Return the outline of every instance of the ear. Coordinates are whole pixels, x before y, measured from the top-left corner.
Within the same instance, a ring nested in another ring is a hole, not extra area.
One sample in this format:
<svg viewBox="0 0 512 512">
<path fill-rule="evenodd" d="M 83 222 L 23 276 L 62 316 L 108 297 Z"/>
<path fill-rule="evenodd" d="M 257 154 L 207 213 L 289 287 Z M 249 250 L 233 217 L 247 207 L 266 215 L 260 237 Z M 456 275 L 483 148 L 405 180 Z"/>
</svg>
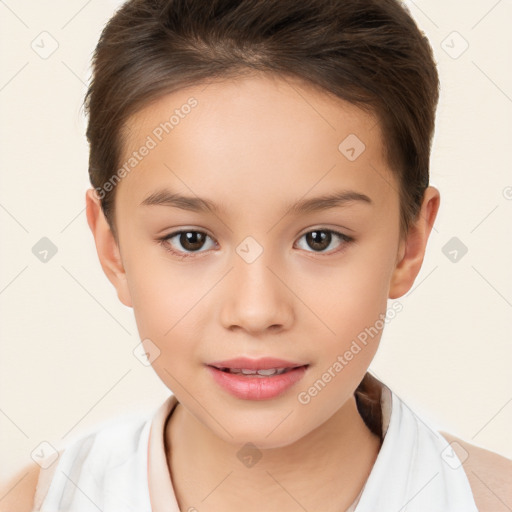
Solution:
<svg viewBox="0 0 512 512">
<path fill-rule="evenodd" d="M 100 201 L 93 188 L 87 190 L 86 195 L 86 211 L 88 223 L 94 237 L 96 247 L 101 266 L 107 277 L 116 289 L 119 300 L 128 307 L 132 307 L 132 303 L 127 281 L 125 271 L 121 257 L 119 246 L 105 217 L 102 209 Z"/>
<path fill-rule="evenodd" d="M 421 208 L 416 221 L 410 228 L 406 237 L 400 241 L 396 267 L 393 272 L 390 283 L 389 298 L 394 299 L 403 296 L 412 286 L 421 268 L 429 236 L 439 209 L 440 201 L 440 193 L 436 188 L 429 186 L 425 190 Z"/>
</svg>

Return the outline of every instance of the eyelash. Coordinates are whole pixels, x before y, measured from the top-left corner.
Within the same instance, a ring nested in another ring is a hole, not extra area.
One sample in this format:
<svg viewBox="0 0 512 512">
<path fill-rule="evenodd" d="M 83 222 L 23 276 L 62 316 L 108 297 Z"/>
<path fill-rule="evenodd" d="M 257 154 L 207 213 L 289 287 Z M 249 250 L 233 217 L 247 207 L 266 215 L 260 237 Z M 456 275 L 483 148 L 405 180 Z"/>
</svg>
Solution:
<svg viewBox="0 0 512 512">
<path fill-rule="evenodd" d="M 188 229 L 174 232 L 158 239 L 158 241 L 164 249 L 181 259 L 186 259 L 191 257 L 195 257 L 195 253 L 208 252 L 204 251 L 181 252 L 173 249 L 168 244 L 169 240 L 183 233 L 200 233 L 205 235 L 210 238 L 212 238 L 206 233 L 199 230 Z M 317 228 L 302 234 L 299 240 L 305 236 L 313 232 L 322 232 L 329 233 L 336 236 L 344 242 L 341 247 L 342 248 L 327 253 L 316 251 L 306 251 L 314 254 L 323 255 L 330 255 L 342 252 L 348 244 L 354 242 L 354 238 L 334 230 L 328 229 Z"/>
</svg>

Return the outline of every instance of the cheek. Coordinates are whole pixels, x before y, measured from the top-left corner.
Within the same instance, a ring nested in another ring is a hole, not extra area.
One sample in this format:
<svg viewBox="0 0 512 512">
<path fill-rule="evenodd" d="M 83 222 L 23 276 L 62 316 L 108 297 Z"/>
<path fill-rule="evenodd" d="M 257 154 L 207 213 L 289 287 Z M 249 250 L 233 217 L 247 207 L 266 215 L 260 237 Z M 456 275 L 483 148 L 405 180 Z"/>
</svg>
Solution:
<svg viewBox="0 0 512 512">
<path fill-rule="evenodd" d="M 324 333 L 319 337 L 318 346 L 323 348 L 318 351 L 318 363 L 307 385 L 320 388 L 321 392 L 313 407 L 323 410 L 319 414 L 327 414 L 333 405 L 339 407 L 348 396 L 344 393 L 355 389 L 363 377 L 376 353 L 385 324 L 389 283 L 392 267 L 392 248 L 383 244 L 372 243 L 363 246 L 340 265 L 329 269 L 330 277 L 322 280 L 321 286 L 317 287 L 312 302 L 324 323 L 329 326 L 330 331 L 321 326 Z"/>
<path fill-rule="evenodd" d="M 309 272 L 303 268 L 301 279 L 301 289 L 308 302 L 319 317 L 335 334 L 331 333 L 333 339 L 346 341 L 357 334 L 361 330 L 374 324 L 379 317 L 386 309 L 390 278 L 392 270 L 390 257 L 382 257 L 380 252 L 369 249 L 353 251 L 348 257 L 340 261 L 338 265 L 324 269 L 319 274 L 317 270 Z M 330 331 L 324 326 L 326 335 Z"/>
<path fill-rule="evenodd" d="M 308 380 L 304 382 L 298 392 L 297 399 L 308 415 L 312 415 L 319 424 L 331 416 L 353 393 L 362 379 L 373 359 L 377 350 L 384 326 L 387 302 L 387 268 L 375 266 L 369 269 L 363 261 L 350 267 L 350 271 L 339 271 L 331 280 L 326 290 L 318 294 L 317 308 L 324 322 L 335 334 L 325 329 L 325 334 L 317 337 L 318 357 Z"/>
<path fill-rule="evenodd" d="M 210 286 L 209 279 L 203 278 L 189 268 L 168 261 L 162 248 L 156 246 L 144 252 L 131 253 L 125 266 L 132 300 L 134 314 L 140 339 L 149 339 L 158 350 L 158 356 L 152 363 L 154 370 L 165 384 L 173 390 L 177 386 L 173 376 L 179 380 L 184 366 L 182 361 L 194 361 L 199 360 L 196 353 L 197 345 L 195 341 L 201 339 L 198 333 L 199 324 L 197 320 L 198 304 Z"/>
<path fill-rule="evenodd" d="M 141 336 L 151 334 L 161 337 L 184 317 L 193 304 L 201 290 L 197 289 L 202 285 L 185 268 L 169 261 L 166 256 L 165 249 L 156 243 L 152 243 L 141 249 L 131 251 L 128 242 L 126 246 L 127 252 L 125 267 L 135 315 Z"/>
</svg>

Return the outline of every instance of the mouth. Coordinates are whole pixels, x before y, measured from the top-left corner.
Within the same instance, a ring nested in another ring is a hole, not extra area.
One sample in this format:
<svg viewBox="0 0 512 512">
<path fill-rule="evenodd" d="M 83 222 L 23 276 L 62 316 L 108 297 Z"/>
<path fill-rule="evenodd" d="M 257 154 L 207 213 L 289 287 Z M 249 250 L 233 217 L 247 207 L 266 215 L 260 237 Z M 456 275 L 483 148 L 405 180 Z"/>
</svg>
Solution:
<svg viewBox="0 0 512 512">
<path fill-rule="evenodd" d="M 208 365 L 219 370 L 226 373 L 244 376 L 260 377 L 264 378 L 285 374 L 295 369 L 310 366 L 306 364 L 307 365 L 294 366 L 290 367 L 272 368 L 253 369 L 245 368 L 239 368 L 221 367 L 212 365 Z"/>
<path fill-rule="evenodd" d="M 266 400 L 279 397 L 296 385 L 305 375 L 309 364 L 300 364 L 273 358 L 262 358 L 258 360 L 244 358 L 229 360 L 205 365 L 213 379 L 224 391 L 240 399 L 249 400 Z"/>
</svg>

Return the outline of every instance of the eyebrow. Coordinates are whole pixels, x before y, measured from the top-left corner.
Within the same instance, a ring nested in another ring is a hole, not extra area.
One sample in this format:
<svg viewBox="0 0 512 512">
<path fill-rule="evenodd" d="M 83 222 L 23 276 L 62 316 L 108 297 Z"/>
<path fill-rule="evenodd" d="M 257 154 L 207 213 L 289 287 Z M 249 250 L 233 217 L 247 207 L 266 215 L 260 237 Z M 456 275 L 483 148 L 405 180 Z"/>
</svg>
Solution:
<svg viewBox="0 0 512 512">
<path fill-rule="evenodd" d="M 372 200 L 366 194 L 351 190 L 342 190 L 331 194 L 327 194 L 317 197 L 298 201 L 288 206 L 285 211 L 295 214 L 303 214 L 344 206 L 357 202 L 373 205 Z M 195 212 L 210 212 L 218 214 L 222 212 L 223 208 L 211 201 L 203 198 L 182 195 L 166 189 L 154 192 L 141 202 L 140 206 L 163 206 L 172 207 Z"/>
</svg>

